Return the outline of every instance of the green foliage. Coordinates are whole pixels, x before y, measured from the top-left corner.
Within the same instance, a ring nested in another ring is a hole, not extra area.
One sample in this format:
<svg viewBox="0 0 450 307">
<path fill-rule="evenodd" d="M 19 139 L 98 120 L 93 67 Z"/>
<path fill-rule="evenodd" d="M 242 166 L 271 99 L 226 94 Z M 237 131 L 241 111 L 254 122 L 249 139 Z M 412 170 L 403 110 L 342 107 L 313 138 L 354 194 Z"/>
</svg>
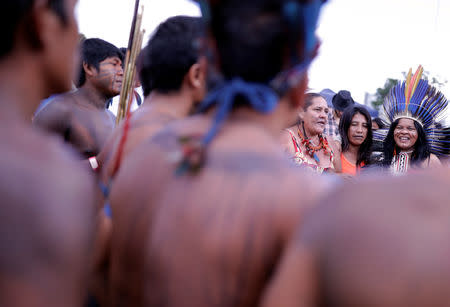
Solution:
<svg viewBox="0 0 450 307">
<path fill-rule="evenodd" d="M 375 95 L 375 99 L 376 100 L 372 101 L 372 106 L 379 111 L 384 101 L 384 99 L 388 94 L 392 87 L 393 87 L 398 83 L 397 79 L 388 78 L 385 83 L 383 88 L 379 88 L 377 89 Z"/>
<path fill-rule="evenodd" d="M 86 40 L 86 36 L 82 33 L 79 33 L 79 42 L 80 44 Z"/>
</svg>

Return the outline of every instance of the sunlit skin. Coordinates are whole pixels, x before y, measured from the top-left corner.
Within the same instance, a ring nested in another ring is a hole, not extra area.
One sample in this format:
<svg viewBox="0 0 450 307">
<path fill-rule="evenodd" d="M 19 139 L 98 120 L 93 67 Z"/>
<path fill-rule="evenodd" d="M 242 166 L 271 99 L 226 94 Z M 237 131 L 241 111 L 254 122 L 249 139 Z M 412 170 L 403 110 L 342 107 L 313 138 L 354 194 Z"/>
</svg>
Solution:
<svg viewBox="0 0 450 307">
<path fill-rule="evenodd" d="M 354 146 L 360 146 L 365 140 L 367 136 L 368 131 L 368 127 L 367 120 L 364 115 L 360 114 L 361 113 L 357 113 L 353 116 L 352 121 L 347 133 L 348 135 L 349 143 Z"/>
<path fill-rule="evenodd" d="M 418 138 L 418 133 L 414 125 L 414 120 L 407 118 L 401 118 L 397 126 L 394 130 L 394 140 L 398 148 L 399 148 L 403 151 L 407 151 L 412 150 Z"/>
<path fill-rule="evenodd" d="M 98 75 L 96 77 L 96 83 L 102 87 L 105 91 L 110 92 L 113 97 L 119 94 L 121 89 L 123 78 L 123 72 L 122 61 L 117 57 L 109 57 L 99 63 Z"/>
<path fill-rule="evenodd" d="M 328 120 L 329 109 L 326 100 L 321 97 L 314 97 L 312 100 L 312 104 L 305 109 L 301 109 L 299 116 L 303 122 L 303 124 L 293 126 L 288 129 L 295 134 L 295 138 L 299 138 L 298 131 L 310 140 L 314 147 L 319 145 L 319 135 L 323 133 Z M 295 154 L 295 148 L 293 144 L 292 138 L 288 132 L 284 130 L 281 136 L 281 142 L 287 153 L 294 156 Z M 320 150 L 315 153 L 319 159 L 318 167 L 328 168 L 334 165 L 336 167 L 337 163 L 331 163 L 329 154 L 324 152 L 324 150 Z M 328 140 L 330 148 L 333 152 L 338 152 L 337 144 L 332 140 Z M 308 155 L 304 155 L 309 164 L 317 164 L 316 160 Z M 306 146 L 299 143 L 299 145 L 302 152 L 306 152 Z"/>
<path fill-rule="evenodd" d="M 0 306 L 64 306 L 68 307 L 83 306 L 92 256 L 96 217 L 95 181 L 91 173 L 79 165 L 76 156 L 56 139 L 30 126 L 30 118 L 41 100 L 53 93 L 59 93 L 70 89 L 78 35 L 74 9 L 77 1 L 73 0 L 59 1 L 66 17 L 65 21 L 51 8 L 48 1 L 27 1 L 28 5 L 19 5 L 17 0 L 2 1 L 2 5 L 13 8 L 17 18 L 8 21 L 12 26 L 3 28 L 4 40 L 14 40 L 14 47 L 0 57 L 0 158 L 0 191 L 1 198 L 0 221 L 0 243 L 2 247 L 0 262 Z"/>
<path fill-rule="evenodd" d="M 312 100 L 313 102 L 311 106 L 310 106 L 300 114 L 304 122 L 304 126 L 307 137 L 312 138 L 317 138 L 319 134 L 323 133 L 327 122 L 329 110 L 327 103 L 325 99 L 321 97 L 316 97 Z"/>
</svg>

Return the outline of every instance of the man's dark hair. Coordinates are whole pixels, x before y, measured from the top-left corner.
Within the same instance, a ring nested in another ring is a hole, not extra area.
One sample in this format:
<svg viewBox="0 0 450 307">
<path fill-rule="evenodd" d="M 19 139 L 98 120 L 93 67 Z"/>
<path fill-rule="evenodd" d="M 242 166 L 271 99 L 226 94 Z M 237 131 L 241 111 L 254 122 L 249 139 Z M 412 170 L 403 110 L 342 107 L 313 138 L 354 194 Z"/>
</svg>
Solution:
<svg viewBox="0 0 450 307">
<path fill-rule="evenodd" d="M 150 39 L 147 46 L 141 52 L 138 63 L 140 80 L 143 88 L 144 96 L 147 96 L 154 90 L 164 93 L 179 90 L 186 74 L 192 66 L 198 61 L 199 55 L 199 40 L 202 34 L 202 23 L 201 18 L 196 17 L 176 16 L 168 19 L 159 25 L 154 34 Z"/>
<path fill-rule="evenodd" d="M 227 1 L 216 1 L 211 4 L 212 21 L 211 25 L 212 33 L 217 42 L 219 57 L 220 68 L 226 80 L 238 76 L 247 81 L 265 83 L 271 80 L 282 70 L 287 55 L 297 54 L 304 38 L 301 25 L 292 27 L 288 18 L 283 14 L 287 1 L 275 0 L 231 0 Z M 301 20 L 302 16 L 297 16 L 295 20 Z M 298 0 L 298 3 L 309 2 Z M 301 56 L 306 56 L 302 54 L 298 60 L 302 60 Z"/>
<path fill-rule="evenodd" d="M 1 58 L 8 54 L 12 50 L 15 43 L 17 31 L 20 24 L 22 24 L 27 27 L 26 31 L 28 35 L 28 41 L 35 46 L 38 46 L 37 37 L 36 37 L 33 23 L 29 21 L 31 11 L 35 0 L 4 0 L 1 2 L 2 6 L 0 13 L 0 32 L 2 39 L 2 43 L 0 47 L 0 58 Z M 65 0 L 48 0 L 48 5 L 61 19 L 64 24 L 66 23 L 67 19 L 65 7 Z"/>
<path fill-rule="evenodd" d="M 117 57 L 123 61 L 124 56 L 123 55 L 119 48 L 108 42 L 98 38 L 90 38 L 92 39 L 87 39 L 82 42 L 80 50 L 81 54 L 80 66 L 79 77 L 77 85 L 78 88 L 84 85 L 86 79 L 86 75 L 83 66 L 85 64 L 92 66 L 98 70 L 99 68 L 99 63 L 110 57 Z"/>
<path fill-rule="evenodd" d="M 341 136 L 341 146 L 342 152 L 348 151 L 350 143 L 348 136 L 348 131 L 351 125 L 353 118 L 356 114 L 360 114 L 364 116 L 367 122 L 367 135 L 365 139 L 358 149 L 356 165 L 360 167 L 362 162 L 367 166 L 370 162 L 372 142 L 372 123 L 370 114 L 365 107 L 356 105 L 349 107 L 345 109 L 340 120 L 339 127 L 339 132 Z"/>
<path fill-rule="evenodd" d="M 416 128 L 418 135 L 417 141 L 414 145 L 414 150 L 411 157 L 411 164 L 418 164 L 430 157 L 430 149 L 429 144 L 427 140 L 425 132 L 422 126 L 417 122 L 413 120 L 415 128 Z M 399 149 L 396 145 L 394 138 L 394 130 L 398 125 L 401 118 L 399 118 L 392 123 L 389 130 L 384 142 L 384 147 L 383 151 L 384 153 L 383 166 L 390 166 L 391 162 L 394 157 L 394 150 L 399 151 Z"/>
</svg>

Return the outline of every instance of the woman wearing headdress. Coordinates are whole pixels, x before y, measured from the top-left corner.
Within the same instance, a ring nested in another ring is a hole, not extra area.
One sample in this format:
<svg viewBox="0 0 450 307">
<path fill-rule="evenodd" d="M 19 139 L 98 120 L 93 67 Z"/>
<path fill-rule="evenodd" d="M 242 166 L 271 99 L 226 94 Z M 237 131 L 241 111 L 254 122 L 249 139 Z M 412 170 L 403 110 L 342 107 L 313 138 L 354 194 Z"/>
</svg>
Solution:
<svg viewBox="0 0 450 307">
<path fill-rule="evenodd" d="M 446 140 L 448 132 L 446 128 L 436 128 L 436 124 L 445 113 L 448 103 L 445 97 L 433 87 L 429 85 L 427 80 L 421 79 L 423 69 L 420 65 L 413 77 L 410 69 L 406 80 L 392 88 L 383 105 L 385 120 L 391 124 L 388 131 L 381 129 L 373 133 L 375 139 L 384 139 L 383 157 L 382 164 L 390 169 L 393 174 L 399 174 L 407 172 L 410 168 L 423 168 L 441 165 L 437 156 L 448 155 L 449 147 Z"/>
<path fill-rule="evenodd" d="M 291 157 L 293 162 L 297 165 L 306 167 L 318 173 L 335 171 L 335 162 L 333 150 L 335 148 L 334 141 L 329 142 L 323 133 L 327 122 L 329 109 L 326 100 L 320 94 L 314 93 L 308 93 L 305 97 L 305 103 L 299 114 L 299 120 L 297 124 L 283 131 L 281 137 L 281 141 L 286 151 Z"/>
<path fill-rule="evenodd" d="M 341 137 L 341 144 L 338 162 L 339 160 L 341 172 L 348 175 L 356 175 L 361 168 L 370 164 L 371 149 L 372 145 L 372 127 L 371 116 L 365 107 L 357 105 L 353 105 L 345 110 L 340 121 L 339 130 Z"/>
</svg>

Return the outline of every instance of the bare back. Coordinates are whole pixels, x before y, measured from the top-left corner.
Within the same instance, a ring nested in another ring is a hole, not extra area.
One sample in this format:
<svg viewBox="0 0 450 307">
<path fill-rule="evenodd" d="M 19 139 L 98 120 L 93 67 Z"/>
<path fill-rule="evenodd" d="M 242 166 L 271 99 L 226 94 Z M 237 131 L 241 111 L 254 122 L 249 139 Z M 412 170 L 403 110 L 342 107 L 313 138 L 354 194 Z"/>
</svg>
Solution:
<svg viewBox="0 0 450 307">
<path fill-rule="evenodd" d="M 156 133 L 169 123 L 177 119 L 175 117 L 154 111 L 151 106 L 144 105 L 137 110 L 131 115 L 127 137 L 124 146 L 121 159 L 122 160 L 144 141 L 151 138 Z M 119 154 L 119 149 L 121 141 L 123 137 L 124 129 L 124 121 L 120 125 L 109 138 L 105 146 L 98 157 L 99 162 L 102 167 L 103 178 L 106 182 L 115 175 L 114 173 Z"/>
<path fill-rule="evenodd" d="M 224 127 L 220 134 L 208 149 L 207 164 L 198 175 L 175 176 L 175 164 L 170 161 L 174 152 L 179 149 L 176 140 L 179 135 L 203 135 L 210 126 L 210 121 L 204 118 L 197 118 L 178 123 L 155 137 L 152 143 L 138 149 L 125 161 L 114 184 L 111 200 L 114 226 L 112 244 L 111 296 L 115 306 L 129 305 L 140 306 L 256 306 L 265 283 L 269 280 L 282 248 L 301 217 L 304 208 L 317 196 L 316 189 L 311 183 L 311 178 L 301 176 L 298 169 L 291 168 L 275 138 L 267 135 L 260 128 L 245 124 L 230 128 Z"/>
<path fill-rule="evenodd" d="M 95 187 L 93 178 L 75 162 L 75 156 L 63 149 L 60 143 L 50 138 L 43 136 L 29 128 L 15 123 L 6 124 L 3 120 L 3 126 L 0 130 L 0 193 L 1 197 L 0 216 L 0 243 L 2 251 L 0 257 L 0 306 L 80 306 L 87 295 L 86 283 L 91 262 L 96 213 L 94 191 Z"/>
<path fill-rule="evenodd" d="M 113 113 L 105 109 L 98 109 L 90 105 L 86 102 L 76 93 L 67 93 L 57 97 L 36 114 L 33 122 L 37 126 L 62 137 L 64 141 L 72 145 L 84 158 L 88 158 L 97 155 L 105 144 L 115 125 Z"/>
<path fill-rule="evenodd" d="M 401 178 L 380 177 L 357 184 L 350 184 L 334 192 L 307 216 L 288 252 L 284 255 L 282 264 L 266 294 L 263 306 L 384 306 L 388 307 L 425 306 L 449 306 L 450 296 L 449 242 L 450 230 L 449 224 L 450 210 L 448 203 L 450 196 L 448 185 L 450 178 L 443 170 L 440 174 L 425 173 Z"/>
</svg>

